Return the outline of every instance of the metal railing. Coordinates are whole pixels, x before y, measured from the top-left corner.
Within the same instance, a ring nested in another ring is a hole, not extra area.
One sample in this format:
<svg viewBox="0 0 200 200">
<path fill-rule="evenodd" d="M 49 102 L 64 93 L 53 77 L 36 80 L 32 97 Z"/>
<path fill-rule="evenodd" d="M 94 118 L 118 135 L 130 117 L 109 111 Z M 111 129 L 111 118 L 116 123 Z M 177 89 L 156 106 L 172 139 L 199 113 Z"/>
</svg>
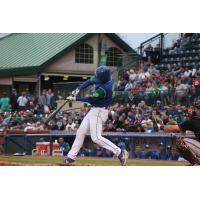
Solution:
<svg viewBox="0 0 200 200">
<path fill-rule="evenodd" d="M 162 58 L 162 54 L 163 50 L 169 47 L 172 47 L 174 41 L 177 41 L 175 40 L 180 39 L 182 34 L 180 33 L 160 33 L 156 35 L 155 36 L 150 38 L 142 43 L 140 45 L 137 49 L 138 49 L 138 53 L 142 58 L 144 55 L 145 49 L 147 46 L 147 45 L 151 44 L 153 46 L 157 45 L 155 44 L 160 44 L 160 61 Z"/>
<path fill-rule="evenodd" d="M 178 103 L 182 105 L 192 105 L 195 100 L 199 98 L 200 94 L 200 86 L 197 86 L 194 91 L 194 87 L 190 87 L 186 90 L 178 90 L 174 88 L 166 90 L 155 90 L 151 92 L 146 92 L 142 90 L 138 90 L 135 94 L 133 92 L 129 91 L 114 91 L 113 98 L 113 103 L 129 103 L 136 104 L 136 105 L 142 101 L 144 101 L 149 105 L 155 105 L 156 101 L 159 100 L 164 104 L 162 105 L 168 105 L 174 103 Z"/>
</svg>

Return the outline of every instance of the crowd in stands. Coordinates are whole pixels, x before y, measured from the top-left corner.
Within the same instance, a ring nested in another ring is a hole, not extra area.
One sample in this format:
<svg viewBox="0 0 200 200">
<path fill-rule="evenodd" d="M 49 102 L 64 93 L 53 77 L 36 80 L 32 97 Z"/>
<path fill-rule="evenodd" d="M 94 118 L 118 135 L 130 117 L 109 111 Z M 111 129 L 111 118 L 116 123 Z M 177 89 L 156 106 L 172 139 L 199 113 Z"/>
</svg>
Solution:
<svg viewBox="0 0 200 200">
<path fill-rule="evenodd" d="M 104 126 L 105 131 L 124 131 L 147 132 L 157 132 L 162 131 L 162 128 L 164 125 L 181 123 L 191 115 L 193 110 L 193 106 L 181 106 L 181 104 L 176 104 L 172 103 L 165 107 L 160 100 L 157 100 L 155 105 L 150 106 L 145 103 L 145 101 L 141 101 L 140 103 L 132 105 L 128 103 L 126 105 L 117 103 L 109 107 L 109 116 L 107 121 Z M 48 114 L 39 114 L 34 112 L 34 109 L 22 110 L 14 112 L 0 111 L 0 123 L 2 128 L 5 127 L 11 129 L 26 129 L 24 130 L 33 129 L 43 129 L 42 121 Z M 67 130 L 72 131 L 77 130 L 82 120 L 89 109 L 89 107 L 85 107 L 78 112 L 66 112 L 68 111 L 60 112 L 54 119 L 49 122 L 49 130 Z"/>
<path fill-rule="evenodd" d="M 165 49 L 165 51 L 173 51 L 177 53 L 181 53 L 180 52 L 188 49 L 189 48 L 195 48 L 196 46 L 196 44 L 192 42 L 194 42 L 198 41 L 200 38 L 200 34 L 198 33 L 185 33 L 178 39 L 173 41 L 173 42 L 172 46 Z M 162 55 L 161 46 L 160 42 L 155 45 L 157 46 L 153 47 L 151 43 L 151 41 L 144 49 L 144 55 L 143 60 L 146 62 L 151 62 L 154 64 L 156 64 L 160 62 L 161 56 Z"/>
<path fill-rule="evenodd" d="M 189 47 L 195 47 L 193 43 L 191 42 L 196 41 L 198 41 L 200 38 L 200 33 L 187 33 L 183 34 L 183 38 L 182 36 L 181 38 L 176 40 L 177 41 L 173 41 L 173 45 L 165 50 L 169 50 L 176 51 L 178 54 L 181 51 L 183 51 L 187 49 Z"/>
<path fill-rule="evenodd" d="M 172 104 L 173 102 L 177 102 L 185 105 L 191 104 L 193 100 L 199 96 L 199 70 L 195 66 L 191 68 L 187 67 L 180 63 L 176 68 L 172 67 L 169 63 L 167 66 L 167 70 L 162 72 L 162 71 L 156 69 L 152 63 L 142 63 L 138 70 L 130 70 L 125 72 L 122 77 L 118 82 L 116 89 L 118 91 L 124 91 L 130 94 L 134 95 L 134 102 L 139 103 L 142 99 L 149 105 L 153 104 L 157 100 L 161 100 L 164 105 Z M 184 98 L 189 97 L 191 98 Z"/>
</svg>

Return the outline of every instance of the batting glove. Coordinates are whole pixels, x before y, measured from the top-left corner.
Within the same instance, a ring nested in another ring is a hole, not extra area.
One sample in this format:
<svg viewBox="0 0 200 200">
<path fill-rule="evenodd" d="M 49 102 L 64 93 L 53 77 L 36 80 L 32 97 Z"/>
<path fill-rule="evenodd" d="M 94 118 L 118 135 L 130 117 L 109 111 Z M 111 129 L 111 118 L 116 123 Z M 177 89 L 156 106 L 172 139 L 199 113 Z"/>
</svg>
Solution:
<svg viewBox="0 0 200 200">
<path fill-rule="evenodd" d="M 66 98 L 68 101 L 76 101 L 76 97 L 70 96 Z"/>
<path fill-rule="evenodd" d="M 76 97 L 79 93 L 81 91 L 77 88 L 76 90 L 72 91 L 72 95 Z"/>
</svg>

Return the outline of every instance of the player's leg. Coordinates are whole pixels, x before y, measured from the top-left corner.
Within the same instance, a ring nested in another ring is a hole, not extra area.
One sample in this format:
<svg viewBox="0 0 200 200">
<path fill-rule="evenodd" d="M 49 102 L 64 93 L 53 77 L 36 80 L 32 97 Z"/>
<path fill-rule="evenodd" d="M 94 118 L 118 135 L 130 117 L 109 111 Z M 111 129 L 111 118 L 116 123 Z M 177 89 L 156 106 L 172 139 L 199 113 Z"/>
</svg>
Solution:
<svg viewBox="0 0 200 200">
<path fill-rule="evenodd" d="M 75 140 L 74 141 L 70 151 L 69 152 L 64 162 L 66 162 L 68 160 L 72 162 L 75 160 L 77 155 L 83 144 L 86 134 L 89 133 L 89 112 L 85 117 L 81 123 L 81 124 L 77 131 Z"/>
<path fill-rule="evenodd" d="M 110 141 L 102 136 L 102 130 L 103 124 L 107 119 L 108 115 L 108 111 L 106 109 L 100 108 L 93 108 L 95 109 L 91 109 L 89 118 L 90 120 L 90 130 L 91 138 L 93 141 L 93 142 L 106 149 L 112 152 L 119 158 L 122 165 L 124 165 L 125 164 L 128 157 L 128 152 L 122 150 Z"/>
</svg>

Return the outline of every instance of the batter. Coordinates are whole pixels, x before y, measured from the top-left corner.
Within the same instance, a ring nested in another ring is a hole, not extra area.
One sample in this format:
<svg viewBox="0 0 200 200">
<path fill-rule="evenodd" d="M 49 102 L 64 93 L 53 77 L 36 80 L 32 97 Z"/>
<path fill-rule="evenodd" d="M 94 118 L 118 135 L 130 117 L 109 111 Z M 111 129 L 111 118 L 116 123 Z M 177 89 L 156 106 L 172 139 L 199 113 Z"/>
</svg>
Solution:
<svg viewBox="0 0 200 200">
<path fill-rule="evenodd" d="M 83 120 L 77 132 L 76 137 L 71 149 L 63 162 L 68 164 L 74 162 L 78 153 L 82 146 L 87 133 L 90 133 L 92 141 L 102 147 L 114 153 L 118 158 L 122 166 L 126 164 L 129 154 L 126 150 L 122 150 L 110 141 L 102 136 L 102 128 L 108 117 L 108 107 L 111 103 L 112 99 L 112 89 L 114 82 L 112 79 L 110 69 L 106 66 L 99 66 L 96 71 L 95 76 L 86 81 L 74 91 L 73 90 L 72 95 L 67 98 L 70 101 L 79 101 L 91 103 L 92 107 Z M 93 92 L 88 96 L 90 97 L 77 96 L 81 90 L 84 89 L 91 85 L 95 85 Z"/>
</svg>

